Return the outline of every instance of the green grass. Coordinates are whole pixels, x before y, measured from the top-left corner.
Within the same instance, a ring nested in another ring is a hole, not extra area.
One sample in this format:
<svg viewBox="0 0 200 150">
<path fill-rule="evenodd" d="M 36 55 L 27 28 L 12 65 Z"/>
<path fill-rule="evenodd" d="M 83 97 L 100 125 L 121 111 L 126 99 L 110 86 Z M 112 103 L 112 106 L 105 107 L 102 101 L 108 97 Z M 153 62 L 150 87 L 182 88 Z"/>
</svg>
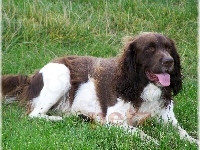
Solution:
<svg viewBox="0 0 200 150">
<path fill-rule="evenodd" d="M 146 31 L 153 31 L 162 33 L 174 39 L 181 57 L 182 69 L 184 80 L 183 89 L 179 95 L 175 97 L 175 113 L 180 124 L 191 135 L 197 139 L 197 44 L 197 1 L 193 0 L 149 0 L 115 0 L 105 1 L 76 0 L 72 1 L 64 0 L 24 0 L 15 1 L 11 0 L 3 1 L 2 14 L 2 74 L 30 74 L 55 58 L 64 55 L 91 55 L 101 57 L 111 57 L 117 55 L 122 45 L 121 40 L 123 36 L 134 35 Z M 67 118 L 61 122 L 49 122 L 44 120 L 34 119 L 30 119 L 24 115 L 25 110 L 16 104 L 8 105 L 2 104 L 2 116 L 3 120 L 2 127 L 2 145 L 3 149 L 140 149 L 181 149 L 198 149 L 195 145 L 180 139 L 176 131 L 169 126 L 164 127 L 154 122 L 142 127 L 144 131 L 161 142 L 159 147 L 151 143 L 144 143 L 138 138 L 124 133 L 120 130 L 114 127 L 109 129 L 103 126 L 95 125 L 94 129 L 91 124 L 81 122 L 78 118 L 73 117 Z"/>
</svg>

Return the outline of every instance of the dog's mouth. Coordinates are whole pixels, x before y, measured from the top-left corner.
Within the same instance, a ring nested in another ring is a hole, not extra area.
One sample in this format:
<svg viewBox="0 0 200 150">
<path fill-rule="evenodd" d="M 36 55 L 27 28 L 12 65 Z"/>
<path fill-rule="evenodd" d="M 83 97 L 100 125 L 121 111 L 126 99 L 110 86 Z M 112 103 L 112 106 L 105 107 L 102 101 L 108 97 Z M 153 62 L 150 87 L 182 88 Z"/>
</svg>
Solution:
<svg viewBox="0 0 200 150">
<path fill-rule="evenodd" d="M 170 75 L 168 73 L 164 73 L 156 74 L 151 71 L 145 71 L 147 78 L 151 81 L 159 84 L 165 87 L 165 86 L 169 86 L 170 84 Z"/>
</svg>

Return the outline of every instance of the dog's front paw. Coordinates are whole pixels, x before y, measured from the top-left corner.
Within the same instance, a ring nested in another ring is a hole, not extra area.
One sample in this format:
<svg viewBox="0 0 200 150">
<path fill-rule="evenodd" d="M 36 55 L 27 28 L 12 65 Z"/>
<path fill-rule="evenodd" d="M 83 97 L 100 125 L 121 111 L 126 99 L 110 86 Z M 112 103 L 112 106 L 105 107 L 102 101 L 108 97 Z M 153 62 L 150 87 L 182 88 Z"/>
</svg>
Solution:
<svg viewBox="0 0 200 150">
<path fill-rule="evenodd" d="M 58 121 L 63 120 L 63 118 L 59 116 L 48 116 L 48 119 L 52 121 Z"/>
<path fill-rule="evenodd" d="M 58 121 L 63 120 L 63 118 L 59 116 L 49 116 L 44 114 L 40 114 L 34 115 L 30 114 L 29 117 L 34 118 L 43 118 L 47 120 L 54 121 Z"/>
<path fill-rule="evenodd" d="M 185 137 L 186 139 L 187 140 L 191 143 L 195 143 L 199 148 L 200 144 L 200 141 L 197 139 L 195 139 L 188 135 L 188 136 Z"/>
</svg>

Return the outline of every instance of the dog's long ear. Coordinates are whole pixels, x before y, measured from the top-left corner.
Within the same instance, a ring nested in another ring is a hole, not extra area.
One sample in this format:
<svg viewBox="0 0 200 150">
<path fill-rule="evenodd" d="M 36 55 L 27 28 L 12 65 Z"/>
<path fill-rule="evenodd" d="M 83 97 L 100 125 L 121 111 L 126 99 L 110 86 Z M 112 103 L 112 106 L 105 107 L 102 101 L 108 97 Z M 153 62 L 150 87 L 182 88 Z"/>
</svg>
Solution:
<svg viewBox="0 0 200 150">
<path fill-rule="evenodd" d="M 120 58 L 120 62 L 121 64 L 120 63 L 121 70 L 127 75 L 125 76 L 129 76 L 132 77 L 136 75 L 136 54 L 135 43 L 135 39 L 130 37 L 125 37 L 123 40 L 124 44 L 125 44 L 123 49 L 123 53 L 121 57 Z"/>
<path fill-rule="evenodd" d="M 172 44 L 172 52 L 171 54 L 174 60 L 174 71 L 172 73 L 171 78 L 171 82 L 170 87 L 172 88 L 174 95 L 177 95 L 182 88 L 182 80 L 181 67 L 179 54 L 177 52 L 174 42 L 171 40 L 170 40 Z"/>
<path fill-rule="evenodd" d="M 118 67 L 119 69 L 117 83 L 117 91 L 120 97 L 121 97 L 126 101 L 131 101 L 137 106 L 138 103 L 140 98 L 140 92 L 141 92 L 138 88 L 138 76 L 139 76 L 137 72 L 136 58 L 137 52 L 135 45 L 136 43 L 134 38 L 130 39 L 132 40 L 127 41 L 124 47 L 123 52 L 119 58 L 119 65 Z"/>
</svg>

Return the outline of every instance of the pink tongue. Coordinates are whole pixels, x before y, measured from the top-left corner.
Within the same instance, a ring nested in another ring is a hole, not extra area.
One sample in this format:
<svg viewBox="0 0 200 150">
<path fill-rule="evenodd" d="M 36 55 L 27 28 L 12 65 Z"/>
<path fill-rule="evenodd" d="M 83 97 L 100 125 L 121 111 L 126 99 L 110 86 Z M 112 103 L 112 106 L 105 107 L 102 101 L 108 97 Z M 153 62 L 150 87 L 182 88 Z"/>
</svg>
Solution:
<svg viewBox="0 0 200 150">
<path fill-rule="evenodd" d="M 154 74 L 158 77 L 160 84 L 162 84 L 164 86 L 169 86 L 170 84 L 170 75 L 166 73 L 162 73 L 164 74 Z"/>
</svg>

